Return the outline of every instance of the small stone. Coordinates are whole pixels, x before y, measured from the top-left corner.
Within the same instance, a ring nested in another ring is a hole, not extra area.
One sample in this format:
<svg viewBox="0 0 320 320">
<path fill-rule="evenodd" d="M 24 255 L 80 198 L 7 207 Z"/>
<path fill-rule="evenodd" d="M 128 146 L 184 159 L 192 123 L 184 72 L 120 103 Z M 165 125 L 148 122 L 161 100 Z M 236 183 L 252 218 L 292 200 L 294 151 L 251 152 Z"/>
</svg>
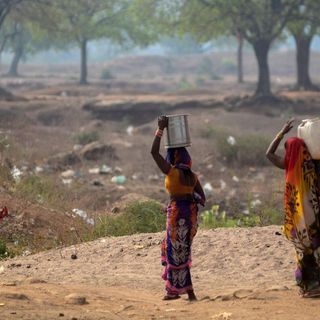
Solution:
<svg viewBox="0 0 320 320">
<path fill-rule="evenodd" d="M 31 268 L 31 265 L 29 264 L 25 267 L 27 268 Z"/>
<path fill-rule="evenodd" d="M 5 298 L 9 299 L 20 300 L 29 300 L 29 299 L 26 295 L 22 294 L 12 293 L 10 294 L 5 294 Z"/>
<path fill-rule="evenodd" d="M 251 290 L 240 289 L 234 292 L 234 296 L 239 299 L 243 299 L 247 297 L 252 294 L 253 291 Z"/>
<path fill-rule="evenodd" d="M 275 234 L 276 235 L 277 235 L 281 236 L 282 234 L 280 232 L 276 231 Z"/>
<path fill-rule="evenodd" d="M 65 297 L 65 299 L 66 303 L 71 304 L 78 305 L 82 305 L 87 304 L 86 298 L 87 297 L 76 294 L 70 294 Z"/>
<path fill-rule="evenodd" d="M 272 286 L 274 287 L 267 288 L 266 291 L 269 292 L 285 291 L 289 290 L 290 289 L 286 286 Z"/>
<path fill-rule="evenodd" d="M 64 317 L 64 314 L 63 313 L 59 313 L 59 317 Z"/>
<path fill-rule="evenodd" d="M 71 257 L 72 260 L 76 260 L 78 258 L 76 254 L 72 254 Z"/>
</svg>

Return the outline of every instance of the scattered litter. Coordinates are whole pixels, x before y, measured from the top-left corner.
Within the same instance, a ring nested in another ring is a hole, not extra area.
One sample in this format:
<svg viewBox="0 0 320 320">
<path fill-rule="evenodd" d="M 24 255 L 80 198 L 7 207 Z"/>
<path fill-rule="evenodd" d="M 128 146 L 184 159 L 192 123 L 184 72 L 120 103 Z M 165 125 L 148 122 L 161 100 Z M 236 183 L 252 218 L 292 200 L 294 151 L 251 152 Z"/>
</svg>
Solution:
<svg viewBox="0 0 320 320">
<path fill-rule="evenodd" d="M 247 209 L 246 209 L 242 211 L 243 214 L 248 215 L 250 214 L 250 211 Z"/>
<path fill-rule="evenodd" d="M 114 168 L 114 172 L 117 173 L 122 173 L 123 169 L 122 171 L 122 168 L 117 166 L 117 167 Z"/>
<path fill-rule="evenodd" d="M 73 150 L 76 151 L 77 151 L 81 150 L 83 146 L 79 144 L 77 144 L 73 146 Z"/>
<path fill-rule="evenodd" d="M 100 169 L 99 168 L 99 173 L 102 174 L 108 174 L 112 172 L 112 168 L 106 165 L 102 165 Z"/>
<path fill-rule="evenodd" d="M 94 180 L 92 183 L 92 185 L 100 187 L 104 185 L 101 181 L 98 180 Z"/>
<path fill-rule="evenodd" d="M 23 173 L 22 172 L 22 171 L 15 166 L 14 166 L 11 171 L 11 174 L 13 178 L 16 182 L 19 182 Z"/>
<path fill-rule="evenodd" d="M 212 163 L 211 165 L 210 163 L 208 166 L 207 164 L 207 169 L 212 169 L 213 167 Z"/>
<path fill-rule="evenodd" d="M 76 209 L 72 209 L 72 212 L 83 219 L 89 224 L 94 225 L 95 223 L 94 224 L 94 220 L 93 218 L 89 218 L 86 212 L 83 210 L 75 208 Z"/>
<path fill-rule="evenodd" d="M 203 188 L 205 194 L 208 195 L 212 193 L 213 192 L 213 188 L 211 184 L 209 183 L 205 183 L 204 187 Z"/>
<path fill-rule="evenodd" d="M 0 266 L 0 274 L 4 273 L 5 272 L 5 268 L 2 264 L 2 266 Z"/>
<path fill-rule="evenodd" d="M 70 169 L 68 170 L 67 170 L 61 173 L 61 177 L 64 178 L 71 178 L 75 176 L 75 171 Z"/>
<path fill-rule="evenodd" d="M 251 207 L 254 208 L 262 204 L 261 200 L 257 199 L 256 199 L 252 201 L 251 202 Z"/>
<path fill-rule="evenodd" d="M 91 168 L 88 170 L 89 174 L 99 174 L 100 172 L 100 168 L 98 167 L 94 167 L 96 168 Z"/>
<path fill-rule="evenodd" d="M 119 175 L 121 176 L 114 176 L 111 178 L 111 182 L 118 184 L 124 184 L 126 181 L 126 177 L 123 175 Z"/>
<path fill-rule="evenodd" d="M 229 136 L 227 139 L 227 142 L 232 146 L 234 146 L 236 144 L 236 140 L 233 136 Z"/>
<path fill-rule="evenodd" d="M 119 189 L 117 190 L 122 190 L 122 191 L 127 189 L 123 186 L 121 185 L 120 185 L 116 187 Z"/>
<path fill-rule="evenodd" d="M 87 217 L 87 213 L 83 210 L 75 208 L 76 209 L 72 209 L 72 212 L 79 216 L 80 217 L 84 219 L 88 218 Z"/>
<path fill-rule="evenodd" d="M 149 181 L 158 181 L 159 180 L 159 176 L 156 174 L 152 175 L 149 175 L 148 178 Z"/>
<path fill-rule="evenodd" d="M 62 91 L 60 94 L 61 97 L 67 97 L 68 95 L 66 91 Z"/>
<path fill-rule="evenodd" d="M 227 167 L 223 167 L 220 169 L 220 172 L 223 172 L 221 173 L 225 172 L 226 168 Z"/>
<path fill-rule="evenodd" d="M 211 319 L 218 320 L 229 320 L 231 319 L 232 313 L 230 313 L 224 312 L 219 314 L 213 315 Z"/>
<path fill-rule="evenodd" d="M 238 177 L 237 176 L 233 176 L 232 179 L 233 181 L 238 183 L 240 181 Z"/>
<path fill-rule="evenodd" d="M 140 180 L 141 176 L 141 173 L 135 173 L 132 175 L 132 179 L 135 180 Z"/>
<path fill-rule="evenodd" d="M 94 225 L 95 223 L 93 218 L 87 218 L 86 222 L 91 225 Z"/>
<path fill-rule="evenodd" d="M 130 127 L 127 127 L 126 131 L 129 136 L 132 136 L 134 131 L 134 127 L 132 126 L 128 126 Z"/>
<path fill-rule="evenodd" d="M 223 190 L 225 189 L 227 185 L 225 181 L 221 179 L 220 180 L 220 189 Z"/>
<path fill-rule="evenodd" d="M 35 173 L 40 173 L 44 171 L 44 168 L 39 166 L 36 166 L 35 169 Z"/>
<path fill-rule="evenodd" d="M 29 250 L 25 250 L 24 252 L 23 250 L 22 256 L 28 256 L 32 254 Z"/>
<path fill-rule="evenodd" d="M 71 179 L 62 179 L 62 183 L 66 185 L 70 185 L 71 184 L 73 180 Z"/>
</svg>

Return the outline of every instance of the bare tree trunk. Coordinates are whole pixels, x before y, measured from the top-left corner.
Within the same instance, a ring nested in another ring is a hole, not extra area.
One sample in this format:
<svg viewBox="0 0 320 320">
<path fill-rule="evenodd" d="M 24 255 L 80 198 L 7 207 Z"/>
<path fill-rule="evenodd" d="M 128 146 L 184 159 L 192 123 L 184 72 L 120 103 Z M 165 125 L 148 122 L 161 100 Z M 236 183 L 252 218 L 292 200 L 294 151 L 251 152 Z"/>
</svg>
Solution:
<svg viewBox="0 0 320 320">
<path fill-rule="evenodd" d="M 255 94 L 257 96 L 266 96 L 264 97 L 272 96 L 271 90 L 270 79 L 270 75 L 268 61 L 268 55 L 271 42 L 269 40 L 261 39 L 254 43 L 253 42 L 253 46 L 258 65 L 258 82 Z"/>
<path fill-rule="evenodd" d="M 84 85 L 88 84 L 87 79 L 87 40 L 85 39 L 81 41 L 81 60 L 80 79 L 80 84 Z"/>
<path fill-rule="evenodd" d="M 244 82 L 243 77 L 243 37 L 241 33 L 239 32 L 237 35 L 238 44 L 237 53 L 237 67 L 238 83 L 242 83 Z"/>
<path fill-rule="evenodd" d="M 310 57 L 310 48 L 313 36 L 298 35 L 294 35 L 296 45 L 296 49 L 297 81 L 297 89 L 308 90 L 315 90 L 316 88 L 312 83 L 309 73 Z"/>
<path fill-rule="evenodd" d="M 15 50 L 14 53 L 13 57 L 8 74 L 9 76 L 16 77 L 18 76 L 18 66 L 23 54 L 23 49 L 24 51 L 23 45 L 18 45 Z"/>
</svg>

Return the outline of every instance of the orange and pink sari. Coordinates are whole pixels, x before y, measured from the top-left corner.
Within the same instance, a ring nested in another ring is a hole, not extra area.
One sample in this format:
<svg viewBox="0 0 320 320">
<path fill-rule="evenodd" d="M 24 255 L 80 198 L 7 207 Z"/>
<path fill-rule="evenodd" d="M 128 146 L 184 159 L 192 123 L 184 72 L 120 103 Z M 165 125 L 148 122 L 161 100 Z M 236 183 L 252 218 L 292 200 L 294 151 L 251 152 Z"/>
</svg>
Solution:
<svg viewBox="0 0 320 320">
<path fill-rule="evenodd" d="M 291 138 L 286 141 L 285 147 L 286 151 L 285 161 L 286 175 L 285 206 L 285 217 L 284 232 L 287 239 L 294 244 L 296 252 L 297 264 L 297 269 L 295 274 L 297 283 L 304 293 L 319 287 L 320 283 L 320 227 L 319 220 L 320 214 L 319 207 L 320 203 L 319 176 L 319 172 L 317 162 L 312 160 L 311 156 L 303 140 L 298 138 Z"/>
</svg>

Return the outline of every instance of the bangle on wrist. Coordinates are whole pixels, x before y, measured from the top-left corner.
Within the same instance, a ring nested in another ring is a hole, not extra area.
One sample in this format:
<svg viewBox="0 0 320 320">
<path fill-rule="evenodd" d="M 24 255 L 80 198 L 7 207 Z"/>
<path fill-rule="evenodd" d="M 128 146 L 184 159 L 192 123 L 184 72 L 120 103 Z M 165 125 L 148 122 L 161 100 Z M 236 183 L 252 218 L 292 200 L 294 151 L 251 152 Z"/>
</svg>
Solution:
<svg viewBox="0 0 320 320">
<path fill-rule="evenodd" d="M 159 128 L 159 129 L 156 130 L 155 135 L 156 136 L 160 138 L 161 138 L 163 134 L 163 130 Z"/>
<path fill-rule="evenodd" d="M 281 132 L 282 133 L 278 133 L 276 137 L 278 139 L 282 140 L 284 136 L 285 135 Z"/>
</svg>

